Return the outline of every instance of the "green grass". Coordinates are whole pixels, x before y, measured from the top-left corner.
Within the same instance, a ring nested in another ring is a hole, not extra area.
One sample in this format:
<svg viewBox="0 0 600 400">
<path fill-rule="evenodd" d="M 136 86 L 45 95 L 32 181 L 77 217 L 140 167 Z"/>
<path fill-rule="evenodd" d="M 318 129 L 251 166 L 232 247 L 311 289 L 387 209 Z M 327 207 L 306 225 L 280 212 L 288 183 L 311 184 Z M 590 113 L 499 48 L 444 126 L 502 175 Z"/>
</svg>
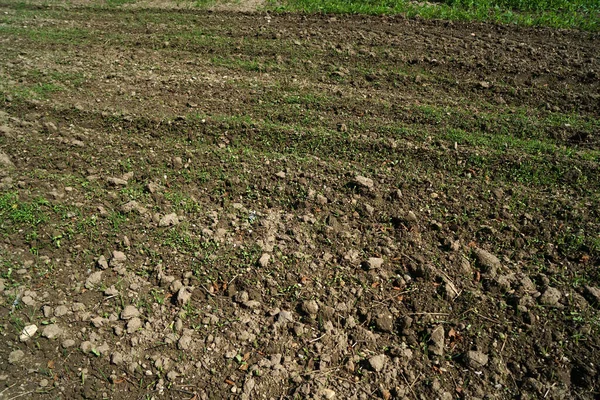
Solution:
<svg viewBox="0 0 600 400">
<path fill-rule="evenodd" d="M 301 11 L 315 13 L 329 13 L 387 15 L 402 14 L 427 18 L 482 21 L 531 26 L 547 26 L 559 28 L 573 28 L 594 31 L 600 30 L 600 1 L 594 0 L 443 0 L 433 3 L 420 3 L 401 0 L 270 0 L 270 7 L 280 11 Z"/>
<path fill-rule="evenodd" d="M 42 207 L 49 204 L 46 200 L 41 198 L 31 202 L 21 201 L 16 193 L 9 192 L 0 195 L 0 220 L 9 221 L 16 225 L 28 225 L 35 226 L 47 220 L 48 218 Z"/>
</svg>

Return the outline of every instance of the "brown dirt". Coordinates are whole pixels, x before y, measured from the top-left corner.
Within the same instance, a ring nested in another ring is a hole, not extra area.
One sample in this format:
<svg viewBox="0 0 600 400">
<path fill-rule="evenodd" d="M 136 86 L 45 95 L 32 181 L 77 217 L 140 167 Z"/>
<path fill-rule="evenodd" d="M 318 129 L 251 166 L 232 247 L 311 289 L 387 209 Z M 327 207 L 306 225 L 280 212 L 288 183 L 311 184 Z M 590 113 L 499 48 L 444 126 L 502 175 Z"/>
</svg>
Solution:
<svg viewBox="0 0 600 400">
<path fill-rule="evenodd" d="M 506 398 L 591 399 L 599 397 L 600 323 L 598 297 L 600 256 L 599 173 L 600 60 L 597 54 L 599 35 L 590 33 L 383 17 L 343 17 L 157 9 L 8 3 L 0 4 L 0 157 L 0 202 L 0 288 L 0 398 L 229 398 Z M 34 323 L 40 330 L 28 341 L 18 340 L 23 327 Z M 122 314 L 130 304 L 140 313 L 136 318 Z M 61 329 L 57 338 L 43 338 L 55 327 Z"/>
</svg>

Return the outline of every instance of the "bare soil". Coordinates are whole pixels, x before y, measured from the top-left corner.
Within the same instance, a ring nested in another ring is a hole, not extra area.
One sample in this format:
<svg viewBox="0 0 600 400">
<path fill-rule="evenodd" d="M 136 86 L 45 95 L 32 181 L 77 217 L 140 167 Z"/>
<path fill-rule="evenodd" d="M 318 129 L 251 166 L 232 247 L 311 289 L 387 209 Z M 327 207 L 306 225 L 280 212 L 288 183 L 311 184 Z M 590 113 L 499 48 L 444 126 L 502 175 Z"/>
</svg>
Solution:
<svg viewBox="0 0 600 400">
<path fill-rule="evenodd" d="M 86 4 L 39 4 L 8 1 L 0 4 L 0 326 L 0 398 L 220 399 L 225 398 L 450 399 L 503 398 L 592 399 L 600 397 L 600 190 L 600 82 L 599 35 L 593 33 L 381 17 L 307 15 L 133 7 L 109 8 Z M 23 329 L 33 324 L 38 330 L 28 336 Z"/>
</svg>

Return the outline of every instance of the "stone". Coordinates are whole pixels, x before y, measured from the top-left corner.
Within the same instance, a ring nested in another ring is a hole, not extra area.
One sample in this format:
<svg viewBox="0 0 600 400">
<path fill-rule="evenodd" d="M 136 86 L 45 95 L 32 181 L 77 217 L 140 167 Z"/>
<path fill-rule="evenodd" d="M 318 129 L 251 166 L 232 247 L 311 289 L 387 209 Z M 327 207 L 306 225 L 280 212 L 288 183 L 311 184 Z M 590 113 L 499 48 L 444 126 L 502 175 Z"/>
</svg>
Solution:
<svg viewBox="0 0 600 400">
<path fill-rule="evenodd" d="M 23 359 L 25 355 L 23 351 L 21 350 L 14 350 L 9 354 L 8 361 L 10 364 L 14 364 L 18 363 Z"/>
<path fill-rule="evenodd" d="M 192 292 L 189 287 L 182 286 L 177 293 L 177 304 L 180 306 L 184 306 L 191 298 Z"/>
<path fill-rule="evenodd" d="M 386 357 L 383 353 L 378 355 L 372 356 L 368 361 L 370 367 L 373 371 L 377 372 L 381 372 L 385 366 L 386 362 Z"/>
<path fill-rule="evenodd" d="M 438 325 L 438 326 L 434 328 L 431 334 L 431 340 L 430 338 L 431 344 L 430 349 L 433 354 L 440 356 L 444 355 L 444 350 L 445 334 L 444 329 L 442 325 Z"/>
<path fill-rule="evenodd" d="M 27 341 L 34 336 L 38 329 L 37 325 L 31 324 L 33 325 L 28 325 L 24 327 L 19 337 L 20 342 L 25 342 Z"/>
<path fill-rule="evenodd" d="M 0 167 L 9 168 L 13 168 L 14 166 L 14 164 L 10 159 L 8 155 L 1 151 L 0 152 Z"/>
<path fill-rule="evenodd" d="M 112 254 L 111 263 L 122 263 L 126 261 L 127 259 L 126 255 L 123 252 L 115 250 Z"/>
<path fill-rule="evenodd" d="M 584 288 L 583 294 L 585 298 L 590 304 L 591 305 L 596 308 L 600 308 L 600 288 L 594 287 L 593 286 L 585 285 Z"/>
<path fill-rule="evenodd" d="M 45 327 L 42 333 L 42 336 L 47 338 L 50 339 L 54 339 L 62 335 L 63 334 L 63 330 L 56 324 L 50 324 Z"/>
<path fill-rule="evenodd" d="M 319 193 L 316 197 L 316 202 L 321 205 L 326 205 L 328 203 L 328 199 L 324 196 L 320 194 Z"/>
<path fill-rule="evenodd" d="M 309 315 L 313 316 L 317 314 L 319 310 L 319 306 L 315 300 L 309 300 L 302 303 L 302 311 L 308 315 Z"/>
<path fill-rule="evenodd" d="M 325 399 L 330 400 L 335 398 L 336 397 L 336 393 L 335 391 L 331 389 L 326 388 L 321 390 L 321 396 Z"/>
<path fill-rule="evenodd" d="M 363 263 L 363 267 L 367 270 L 371 270 L 381 268 L 383 264 L 384 260 L 381 258 L 371 257 Z"/>
<path fill-rule="evenodd" d="M 62 344 L 61 344 L 64 349 L 69 348 L 75 345 L 75 341 L 72 339 L 67 339 L 63 341 Z"/>
<path fill-rule="evenodd" d="M 140 318 L 136 317 L 134 317 L 128 321 L 126 328 L 128 333 L 130 334 L 135 332 L 142 327 L 142 322 Z"/>
<path fill-rule="evenodd" d="M 131 305 L 127 305 L 122 311 L 120 316 L 122 320 L 129 320 L 135 317 L 139 317 L 140 316 L 140 312 L 139 311 L 135 306 Z"/>
<path fill-rule="evenodd" d="M 102 278 L 102 271 L 98 271 L 89 275 L 87 279 L 86 278 L 85 286 L 88 290 L 93 288 L 101 282 Z"/>
<path fill-rule="evenodd" d="M 283 310 L 277 314 L 277 322 L 282 323 L 293 322 L 294 320 L 292 315 L 291 312 Z"/>
<path fill-rule="evenodd" d="M 282 171 L 278 172 L 274 175 L 277 176 L 278 178 L 285 179 L 286 177 L 286 173 Z"/>
<path fill-rule="evenodd" d="M 109 177 L 108 179 L 107 177 L 107 182 L 111 185 L 116 187 L 121 186 L 126 186 L 127 184 L 127 180 L 122 179 L 114 177 Z"/>
<path fill-rule="evenodd" d="M 165 227 L 178 225 L 180 221 L 178 216 L 176 213 L 172 213 L 164 216 L 160 219 L 158 223 L 159 227 Z"/>
<path fill-rule="evenodd" d="M 68 312 L 69 311 L 67 306 L 63 305 L 56 307 L 54 311 L 54 316 L 56 317 L 60 317 L 66 315 Z"/>
<path fill-rule="evenodd" d="M 102 254 L 98 259 L 97 261 L 97 265 L 100 269 L 104 270 L 108 268 L 108 263 L 106 259 Z"/>
<path fill-rule="evenodd" d="M 558 306 L 560 300 L 562 296 L 562 293 L 557 289 L 552 287 L 548 287 L 544 293 L 540 296 L 539 300 L 540 304 L 547 306 Z"/>
<path fill-rule="evenodd" d="M 354 184 L 359 187 L 370 189 L 373 189 L 374 185 L 374 183 L 372 179 L 359 175 L 357 175 L 354 180 Z"/>
<path fill-rule="evenodd" d="M 111 363 L 118 366 L 123 364 L 124 360 L 123 355 L 119 352 L 113 352 L 111 356 Z"/>
<path fill-rule="evenodd" d="M 479 265 L 484 272 L 488 272 L 493 277 L 496 273 L 499 268 L 501 268 L 501 263 L 499 259 L 495 256 L 487 251 L 479 248 L 474 248 L 473 253 Z"/>
<path fill-rule="evenodd" d="M 388 312 L 382 312 L 377 315 L 375 322 L 376 327 L 381 331 L 390 333 L 393 332 L 394 328 L 394 319 L 393 315 Z"/>
<path fill-rule="evenodd" d="M 190 348 L 192 344 L 193 340 L 193 339 L 189 334 L 185 334 L 180 337 L 180 338 L 178 342 L 178 348 L 182 350 L 186 350 Z"/>
<path fill-rule="evenodd" d="M 266 268 L 268 265 L 271 257 L 270 254 L 266 253 L 263 253 L 258 261 L 258 265 L 264 268 Z"/>
<path fill-rule="evenodd" d="M 486 354 L 479 351 L 469 351 L 467 354 L 467 361 L 468 365 L 474 368 L 479 368 L 485 366 L 488 362 L 489 358 Z"/>
</svg>

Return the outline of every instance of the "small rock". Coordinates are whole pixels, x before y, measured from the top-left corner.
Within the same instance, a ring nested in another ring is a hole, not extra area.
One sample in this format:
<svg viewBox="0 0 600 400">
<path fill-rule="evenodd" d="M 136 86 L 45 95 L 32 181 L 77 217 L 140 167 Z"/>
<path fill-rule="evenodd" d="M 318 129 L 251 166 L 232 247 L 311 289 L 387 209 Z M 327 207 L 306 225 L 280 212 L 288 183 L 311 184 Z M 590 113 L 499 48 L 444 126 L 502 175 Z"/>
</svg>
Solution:
<svg viewBox="0 0 600 400">
<path fill-rule="evenodd" d="M 176 371 L 172 370 L 167 373 L 167 378 L 169 381 L 173 381 L 177 379 L 179 375 Z"/>
<path fill-rule="evenodd" d="M 111 363 L 118 366 L 123 364 L 124 358 L 123 360 L 123 355 L 119 352 L 113 352 L 111 356 Z"/>
<path fill-rule="evenodd" d="M 62 335 L 63 331 L 58 325 L 54 324 L 50 324 L 45 327 L 42 333 L 42 336 L 47 338 L 49 339 L 53 339 L 58 337 Z"/>
<path fill-rule="evenodd" d="M 189 288 L 184 286 L 179 289 L 177 296 L 177 303 L 180 307 L 181 306 L 185 305 L 191 298 L 192 292 Z"/>
<path fill-rule="evenodd" d="M 277 322 L 282 323 L 293 322 L 293 320 L 294 320 L 292 315 L 291 312 L 283 310 L 277 314 Z"/>
<path fill-rule="evenodd" d="M 591 305 L 596 308 L 600 308 L 600 288 L 595 287 L 587 285 L 585 285 L 583 294 L 584 296 Z"/>
<path fill-rule="evenodd" d="M 132 318 L 141 316 L 139 311 L 135 306 L 131 305 L 128 305 L 122 310 L 121 315 L 121 319 L 126 320 L 132 319 Z"/>
<path fill-rule="evenodd" d="M 66 315 L 68 312 L 69 311 L 67 306 L 63 305 L 56 307 L 54 311 L 54 316 L 56 317 L 60 317 Z"/>
<path fill-rule="evenodd" d="M 378 372 L 382 371 L 385 365 L 386 361 L 386 357 L 384 354 L 380 354 L 372 357 L 368 360 L 369 364 L 369 365 L 373 371 Z"/>
<path fill-rule="evenodd" d="M 363 267 L 367 270 L 371 270 L 381 268 L 383 264 L 384 260 L 381 258 L 372 257 L 367 260 L 368 261 L 363 262 Z"/>
<path fill-rule="evenodd" d="M 540 296 L 539 300 L 540 304 L 547 306 L 555 306 L 559 305 L 559 302 L 562 296 L 562 293 L 557 289 L 552 287 L 548 287 L 544 293 Z"/>
<path fill-rule="evenodd" d="M 93 350 L 94 346 L 93 346 L 92 342 L 88 341 L 83 341 L 80 346 L 80 350 L 84 353 L 89 353 Z"/>
<path fill-rule="evenodd" d="M 101 282 L 102 278 L 102 271 L 98 271 L 88 275 L 90 276 L 86 279 L 85 286 L 88 290 L 93 288 Z"/>
<path fill-rule="evenodd" d="M 172 213 L 164 216 L 160 219 L 159 223 L 159 227 L 165 227 L 178 225 L 180 221 L 178 216 L 176 213 Z"/>
<path fill-rule="evenodd" d="M 193 338 L 189 335 L 185 335 L 185 334 L 179 339 L 178 344 L 178 348 L 182 350 L 186 350 L 190 348 L 192 344 L 193 340 Z"/>
<path fill-rule="evenodd" d="M 495 276 L 496 272 L 501 266 L 501 262 L 497 257 L 490 253 L 485 250 L 478 248 L 474 248 L 473 252 L 480 267 L 482 267 L 483 271 L 491 274 L 489 275 Z"/>
<path fill-rule="evenodd" d="M 107 182 L 113 186 L 117 187 L 120 186 L 126 186 L 127 184 L 127 180 L 122 179 L 113 177 L 109 177 L 108 179 L 107 177 Z"/>
<path fill-rule="evenodd" d="M 479 351 L 469 351 L 467 354 L 467 359 L 468 365 L 474 368 L 479 368 L 485 366 L 488 362 L 489 359 L 487 355 Z"/>
<path fill-rule="evenodd" d="M 374 185 L 374 183 L 372 179 L 359 175 L 357 175 L 354 180 L 354 184 L 357 186 L 369 189 L 373 189 Z"/>
<path fill-rule="evenodd" d="M 413 211 L 409 211 L 405 216 L 405 221 L 410 224 L 415 224 L 419 222 L 418 218 L 414 212 Z"/>
<path fill-rule="evenodd" d="M 430 348 L 433 354 L 440 356 L 442 356 L 444 352 L 445 333 L 442 325 L 438 325 L 432 332 L 431 337 L 431 344 Z"/>
<path fill-rule="evenodd" d="M 48 379 L 42 379 L 39 384 L 40 387 L 44 388 L 48 386 L 49 384 L 49 383 Z"/>
<path fill-rule="evenodd" d="M 320 194 L 319 193 L 316 197 L 316 202 L 321 205 L 326 205 L 328 203 L 328 199 L 324 196 Z"/>
<path fill-rule="evenodd" d="M 309 300 L 302 303 L 302 311 L 308 315 L 312 315 L 313 316 L 317 314 L 319 310 L 319 306 L 315 300 Z"/>
<path fill-rule="evenodd" d="M 244 393 L 248 395 L 251 393 L 255 386 L 255 381 L 253 378 L 249 378 L 244 382 L 243 391 Z"/>
<path fill-rule="evenodd" d="M 112 254 L 111 263 L 115 263 L 119 264 L 125 262 L 127 259 L 126 255 L 123 252 L 115 250 Z"/>
<path fill-rule="evenodd" d="M 27 341 L 34 336 L 38 329 L 38 327 L 37 326 L 32 324 L 33 325 L 28 325 L 24 327 L 19 337 L 19 341 L 23 342 Z"/>
<path fill-rule="evenodd" d="M 131 334 L 135 332 L 142 327 L 142 322 L 140 318 L 136 317 L 133 318 L 128 321 L 126 329 L 127 329 L 127 333 Z"/>
<path fill-rule="evenodd" d="M 13 168 L 14 166 L 13 162 L 10 159 L 8 155 L 3 152 L 0 151 L 0 167 L 9 168 Z"/>
<path fill-rule="evenodd" d="M 266 268 L 268 265 L 271 257 L 270 254 L 264 252 L 258 261 L 259 266 Z"/>
<path fill-rule="evenodd" d="M 174 157 L 172 160 L 172 164 L 175 169 L 181 169 L 183 166 L 183 161 L 181 157 Z"/>
<path fill-rule="evenodd" d="M 15 364 L 19 362 L 23 359 L 25 354 L 24 353 L 22 350 L 14 350 L 9 354 L 8 361 L 11 364 Z"/>
<path fill-rule="evenodd" d="M 61 345 L 62 345 L 63 348 L 69 348 L 75 345 L 75 341 L 71 339 L 67 339 L 63 341 Z"/>
<path fill-rule="evenodd" d="M 102 254 L 98 259 L 97 261 L 97 265 L 100 269 L 104 270 L 108 268 L 108 263 L 106 259 Z"/>
<path fill-rule="evenodd" d="M 286 173 L 282 171 L 275 173 L 276 176 L 282 179 L 285 179 L 286 177 Z"/>
<path fill-rule="evenodd" d="M 336 393 L 334 390 L 325 388 L 321 390 L 321 396 L 325 399 L 330 400 L 335 398 L 336 394 Z"/>
<path fill-rule="evenodd" d="M 376 327 L 381 331 L 384 332 L 393 332 L 394 328 L 394 318 L 391 313 L 386 312 L 382 312 L 377 315 L 375 322 Z"/>
</svg>

